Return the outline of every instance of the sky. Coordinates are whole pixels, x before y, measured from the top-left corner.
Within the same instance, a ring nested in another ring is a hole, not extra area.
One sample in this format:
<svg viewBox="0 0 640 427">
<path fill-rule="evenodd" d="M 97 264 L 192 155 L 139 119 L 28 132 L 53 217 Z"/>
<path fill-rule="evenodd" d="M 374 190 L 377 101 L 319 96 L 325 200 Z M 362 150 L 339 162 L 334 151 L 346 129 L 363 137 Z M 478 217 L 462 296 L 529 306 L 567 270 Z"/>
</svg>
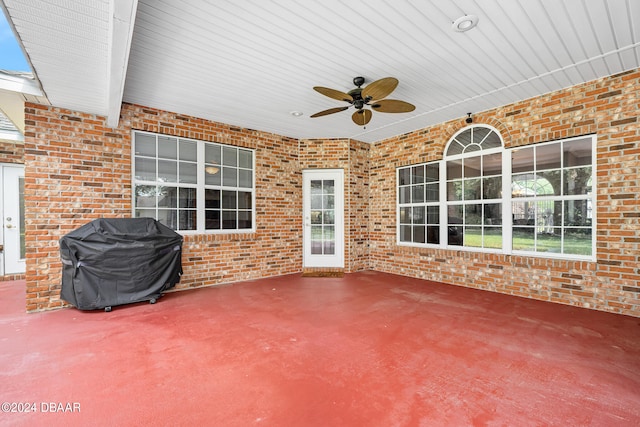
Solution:
<svg viewBox="0 0 640 427">
<path fill-rule="evenodd" d="M 12 71 L 31 71 L 29 65 L 25 59 L 19 44 L 15 39 L 11 28 L 6 20 L 4 13 L 0 12 L 0 69 Z"/>
</svg>

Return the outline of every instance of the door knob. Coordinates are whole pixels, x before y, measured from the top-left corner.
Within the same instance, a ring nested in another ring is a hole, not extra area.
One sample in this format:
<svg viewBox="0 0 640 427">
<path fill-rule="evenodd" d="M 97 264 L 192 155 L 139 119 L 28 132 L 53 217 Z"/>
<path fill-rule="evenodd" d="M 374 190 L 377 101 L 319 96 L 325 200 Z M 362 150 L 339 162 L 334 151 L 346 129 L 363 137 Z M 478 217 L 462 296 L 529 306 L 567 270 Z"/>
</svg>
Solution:
<svg viewBox="0 0 640 427">
<path fill-rule="evenodd" d="M 6 228 L 10 229 L 13 228 L 13 225 L 11 224 L 8 224 L 7 223 Z"/>
</svg>

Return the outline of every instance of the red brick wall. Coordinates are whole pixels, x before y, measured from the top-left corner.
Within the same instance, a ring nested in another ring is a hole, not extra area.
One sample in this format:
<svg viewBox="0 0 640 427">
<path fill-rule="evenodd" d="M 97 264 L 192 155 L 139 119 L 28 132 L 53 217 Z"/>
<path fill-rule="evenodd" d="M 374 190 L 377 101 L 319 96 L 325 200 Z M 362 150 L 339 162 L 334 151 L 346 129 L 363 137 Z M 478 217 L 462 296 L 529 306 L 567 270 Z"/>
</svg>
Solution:
<svg viewBox="0 0 640 427">
<path fill-rule="evenodd" d="M 299 144 L 300 160 L 300 168 L 305 169 L 344 169 L 345 221 L 345 272 L 353 272 L 369 269 L 368 245 L 368 216 L 369 202 L 368 198 L 369 150 L 369 144 L 347 139 L 315 139 L 311 140 L 301 140 Z"/>
<path fill-rule="evenodd" d="M 182 115 L 131 105 L 124 105 L 119 129 L 106 128 L 104 118 L 47 106 L 28 104 L 26 110 L 25 163 L 26 168 L 25 187 L 27 258 L 27 311 L 33 311 L 59 307 L 65 304 L 59 298 L 61 266 L 58 241 L 64 234 L 93 219 L 100 217 L 131 217 L 131 130 L 136 129 L 251 148 L 256 149 L 256 200 L 257 232 L 252 234 L 198 235 L 185 236 L 183 251 L 184 274 L 178 288 L 189 288 L 297 272 L 301 270 L 301 173 L 297 158 L 298 141 L 267 133 L 238 128 Z"/>
<path fill-rule="evenodd" d="M 597 262 L 582 262 L 455 251 L 400 247 L 395 244 L 395 167 L 439 159 L 449 138 L 466 124 L 459 119 L 370 145 L 346 139 L 300 141 L 267 133 L 239 128 L 179 114 L 124 104 L 119 129 L 108 129 L 102 117 L 34 104 L 26 105 L 25 164 L 26 168 L 27 286 L 27 310 L 32 311 L 59 307 L 60 270 L 58 239 L 69 231 L 97 217 L 127 217 L 131 215 L 131 129 L 137 129 L 256 149 L 256 192 L 257 232 L 248 234 L 186 236 L 183 257 L 185 272 L 180 289 L 297 272 L 302 270 L 301 171 L 306 168 L 344 168 L 346 188 L 346 272 L 371 269 L 595 309 L 640 316 L 640 124 L 636 113 L 640 107 L 640 71 L 636 70 L 474 115 L 474 122 L 490 124 L 502 134 L 507 148 L 589 133 L 598 134 Z"/>
<path fill-rule="evenodd" d="M 396 245 L 395 203 L 396 191 L 395 168 L 400 166 L 442 159 L 444 148 L 451 136 L 466 125 L 463 118 L 376 143 L 371 148 L 370 197 L 371 269 L 526 297 L 635 316 L 640 316 L 640 120 L 637 113 L 640 108 L 640 70 L 635 70 L 473 115 L 474 122 L 492 125 L 501 133 L 507 148 L 586 134 L 597 133 L 597 262 L 584 262 L 489 254 L 473 252 L 402 247 Z"/>
</svg>

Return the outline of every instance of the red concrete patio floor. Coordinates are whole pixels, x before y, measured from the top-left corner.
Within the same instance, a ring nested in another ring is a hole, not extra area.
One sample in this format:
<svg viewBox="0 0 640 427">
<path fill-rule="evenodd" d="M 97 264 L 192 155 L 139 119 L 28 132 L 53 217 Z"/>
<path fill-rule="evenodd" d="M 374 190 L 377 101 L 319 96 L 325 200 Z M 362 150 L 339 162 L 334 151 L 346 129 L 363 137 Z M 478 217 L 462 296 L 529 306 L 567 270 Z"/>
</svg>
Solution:
<svg viewBox="0 0 640 427">
<path fill-rule="evenodd" d="M 1 425 L 48 426 L 90 426 L 196 425 L 219 426 L 463 426 L 467 425 L 526 426 L 640 426 L 640 319 L 587 310 L 373 272 L 362 272 L 339 278 L 305 278 L 295 275 L 167 294 L 156 305 L 138 304 L 114 308 L 114 312 L 83 312 L 73 309 L 31 314 L 24 314 L 24 281 L 0 283 L 0 379 Z"/>
</svg>

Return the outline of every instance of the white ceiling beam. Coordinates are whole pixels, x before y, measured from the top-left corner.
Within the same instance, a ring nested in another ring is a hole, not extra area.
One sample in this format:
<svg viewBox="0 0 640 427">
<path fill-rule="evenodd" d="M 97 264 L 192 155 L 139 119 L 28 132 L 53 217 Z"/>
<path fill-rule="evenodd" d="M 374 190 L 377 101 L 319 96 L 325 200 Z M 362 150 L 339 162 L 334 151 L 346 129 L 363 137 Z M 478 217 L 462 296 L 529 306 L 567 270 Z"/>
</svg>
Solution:
<svg viewBox="0 0 640 427">
<path fill-rule="evenodd" d="M 110 9 L 109 49 L 107 100 L 107 126 L 114 128 L 118 126 L 123 95 L 130 50 L 138 2 L 138 0 L 110 0 Z"/>
</svg>

